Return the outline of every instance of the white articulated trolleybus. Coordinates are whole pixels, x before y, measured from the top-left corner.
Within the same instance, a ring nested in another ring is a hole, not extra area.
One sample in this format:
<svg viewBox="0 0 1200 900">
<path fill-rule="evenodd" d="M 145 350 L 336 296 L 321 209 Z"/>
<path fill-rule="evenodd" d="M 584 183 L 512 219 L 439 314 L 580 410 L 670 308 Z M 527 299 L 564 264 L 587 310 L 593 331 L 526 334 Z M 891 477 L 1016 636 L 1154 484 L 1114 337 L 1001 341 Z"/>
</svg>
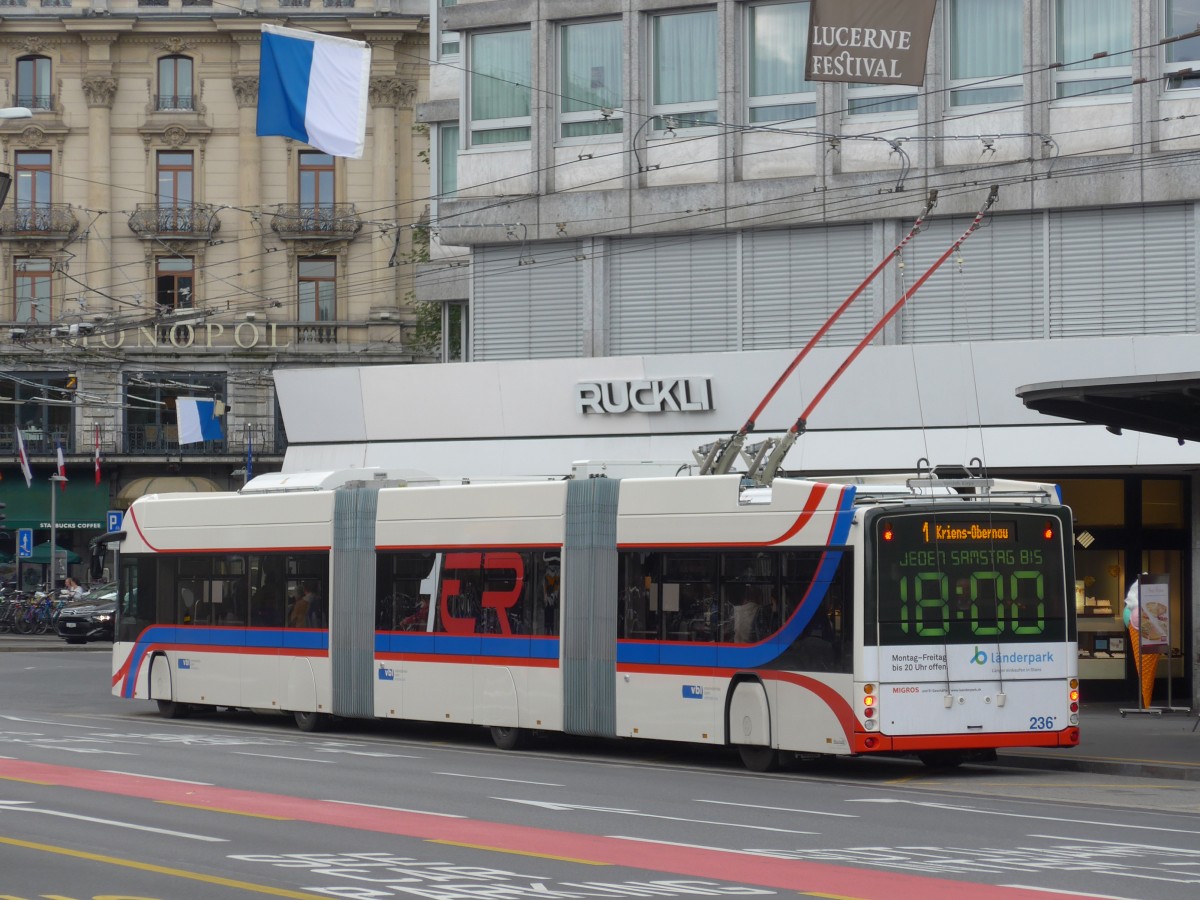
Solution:
<svg viewBox="0 0 1200 900">
<path fill-rule="evenodd" d="M 1012 746 L 1070 746 L 1079 743 L 1071 517 L 1051 484 L 992 480 L 966 469 L 946 479 L 924 464 L 913 477 L 812 479 L 778 477 L 783 458 L 834 381 L 933 272 L 975 231 L 997 196 L 994 186 L 970 226 L 882 317 L 813 399 L 783 439 L 744 446 L 759 413 L 833 322 L 912 238 L 937 199 L 933 193 L 910 232 L 815 333 L 735 436 L 697 451 L 699 478 L 585 478 L 505 484 L 441 485 L 402 482 L 370 470 L 261 476 L 235 494 L 150 496 L 137 500 L 126 515 L 119 556 L 121 601 L 114 644 L 113 693 L 152 700 L 170 717 L 200 705 L 288 711 L 307 730 L 340 716 L 474 723 L 490 728 L 497 745 L 511 749 L 532 731 L 734 745 L 751 768 L 768 769 L 787 754 L 913 754 L 942 765 Z M 746 474 L 728 474 L 740 454 Z"/>
<path fill-rule="evenodd" d="M 363 471 L 261 477 L 236 494 L 143 496 L 127 512 L 119 555 L 120 595 L 111 687 L 117 696 L 156 700 L 163 715 L 178 716 L 195 707 L 238 707 L 291 713 L 303 729 L 319 728 L 333 716 L 478 723 L 505 749 L 538 731 L 735 745 L 751 768 L 768 769 L 786 754 L 917 754 L 930 763 L 950 763 L 1010 746 L 1066 746 L 1079 741 L 1070 516 L 1051 485 L 974 478 L 802 480 L 779 478 L 762 488 L 739 476 L 571 480 L 446 486 L 389 482 L 379 472 Z"/>
</svg>

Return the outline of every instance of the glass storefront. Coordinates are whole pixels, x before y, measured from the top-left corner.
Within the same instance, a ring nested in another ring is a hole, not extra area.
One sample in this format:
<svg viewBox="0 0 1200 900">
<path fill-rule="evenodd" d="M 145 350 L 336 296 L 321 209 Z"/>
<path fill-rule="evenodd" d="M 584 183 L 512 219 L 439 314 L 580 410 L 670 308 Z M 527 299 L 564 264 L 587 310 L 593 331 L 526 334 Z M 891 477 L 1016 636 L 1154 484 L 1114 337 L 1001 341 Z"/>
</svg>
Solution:
<svg viewBox="0 0 1200 900">
<path fill-rule="evenodd" d="M 1160 655 L 1153 705 L 1166 705 L 1169 666 L 1173 704 L 1190 696 L 1188 667 L 1191 627 L 1190 594 L 1188 482 L 1178 478 L 1122 478 L 1101 477 L 1059 479 L 1065 501 L 1075 515 L 1076 602 L 1079 636 L 1079 671 L 1088 699 L 1123 700 L 1136 707 L 1138 694 L 1132 632 L 1122 622 L 1126 593 L 1141 572 L 1165 579 L 1168 594 L 1170 654 Z"/>
</svg>

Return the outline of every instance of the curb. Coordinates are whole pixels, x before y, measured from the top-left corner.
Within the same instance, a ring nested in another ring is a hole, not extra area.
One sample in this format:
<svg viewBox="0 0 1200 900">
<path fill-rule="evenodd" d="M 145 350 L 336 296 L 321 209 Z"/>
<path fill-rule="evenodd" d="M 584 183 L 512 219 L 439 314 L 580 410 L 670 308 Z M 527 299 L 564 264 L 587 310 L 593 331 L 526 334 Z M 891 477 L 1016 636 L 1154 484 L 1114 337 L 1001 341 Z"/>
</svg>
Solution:
<svg viewBox="0 0 1200 900">
<path fill-rule="evenodd" d="M 1063 757 L 1002 755 L 988 765 L 1016 768 L 1093 773 L 1131 777 L 1140 777 L 1200 782 L 1200 764 L 1181 764 L 1154 760 L 1140 761 L 1117 759 L 1101 759 L 1086 757 Z"/>
</svg>

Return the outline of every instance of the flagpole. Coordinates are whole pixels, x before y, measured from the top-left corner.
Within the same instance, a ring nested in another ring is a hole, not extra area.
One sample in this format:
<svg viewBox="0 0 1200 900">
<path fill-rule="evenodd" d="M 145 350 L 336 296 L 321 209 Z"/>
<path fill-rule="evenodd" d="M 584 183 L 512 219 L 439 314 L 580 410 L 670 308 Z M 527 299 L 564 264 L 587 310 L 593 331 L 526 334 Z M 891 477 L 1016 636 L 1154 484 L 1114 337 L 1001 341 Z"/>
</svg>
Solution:
<svg viewBox="0 0 1200 900">
<path fill-rule="evenodd" d="M 52 594 L 55 589 L 57 572 L 56 561 L 57 554 L 56 535 L 56 500 L 55 483 L 60 483 L 68 480 L 63 476 L 57 473 L 50 476 L 51 486 L 50 492 L 51 496 L 50 525 L 50 567 L 49 590 Z"/>
</svg>

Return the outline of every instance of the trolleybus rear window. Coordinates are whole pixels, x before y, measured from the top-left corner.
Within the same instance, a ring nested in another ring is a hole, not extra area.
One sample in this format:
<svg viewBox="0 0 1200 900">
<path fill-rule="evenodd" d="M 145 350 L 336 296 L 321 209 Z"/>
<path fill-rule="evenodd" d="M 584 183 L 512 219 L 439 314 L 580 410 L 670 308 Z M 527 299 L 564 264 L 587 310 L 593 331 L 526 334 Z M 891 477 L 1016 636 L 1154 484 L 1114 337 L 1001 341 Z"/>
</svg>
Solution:
<svg viewBox="0 0 1200 900">
<path fill-rule="evenodd" d="M 904 644 L 1061 641 L 1066 639 L 1065 575 L 1062 545 L 1064 522 L 1054 515 L 1014 512 L 978 515 L 940 512 L 883 514 L 873 522 L 876 585 L 874 610 L 868 610 L 867 641 L 875 637 L 872 618 L 878 623 L 878 642 L 884 645 Z"/>
</svg>

